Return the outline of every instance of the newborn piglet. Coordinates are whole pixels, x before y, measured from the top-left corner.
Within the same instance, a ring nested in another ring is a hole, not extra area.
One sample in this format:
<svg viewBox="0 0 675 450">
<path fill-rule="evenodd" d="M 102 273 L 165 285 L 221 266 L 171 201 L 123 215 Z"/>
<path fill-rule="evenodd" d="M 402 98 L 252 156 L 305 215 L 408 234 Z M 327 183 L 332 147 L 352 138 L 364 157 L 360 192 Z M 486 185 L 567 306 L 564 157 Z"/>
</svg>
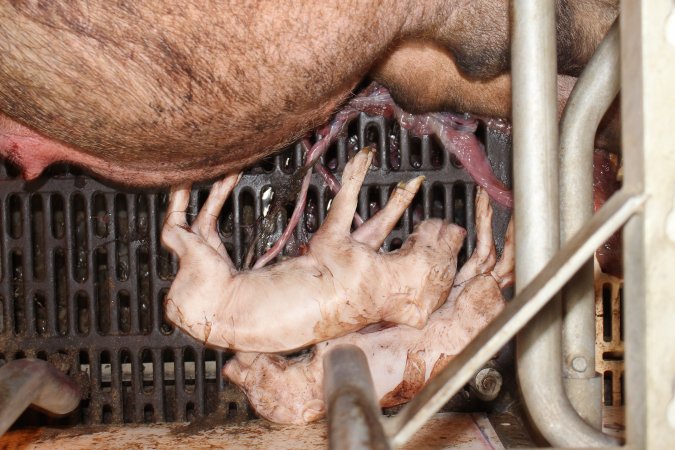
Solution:
<svg viewBox="0 0 675 450">
<path fill-rule="evenodd" d="M 334 199 L 325 221 L 311 240 L 304 255 L 262 268 L 238 272 L 229 257 L 216 229 L 217 217 L 239 177 L 232 175 L 214 184 L 209 197 L 191 227 L 185 220 L 190 191 L 187 185 L 172 191 L 162 235 L 162 243 L 179 257 L 180 268 L 165 301 L 166 318 L 192 336 L 210 346 L 250 352 L 288 352 L 358 330 L 370 324 L 385 321 L 423 328 L 430 314 L 444 302 L 452 286 L 457 264 L 457 256 L 465 236 L 463 228 L 436 219 L 422 222 L 398 251 L 380 254 L 379 248 L 413 198 L 424 178 L 418 177 L 397 187 L 385 208 L 351 234 L 350 227 L 357 204 L 359 190 L 372 160 L 372 151 L 365 149 L 354 156 L 344 168 L 342 188 Z"/>
<path fill-rule="evenodd" d="M 492 212 L 486 192 L 480 188 L 476 200 L 477 241 L 475 251 L 458 273 L 447 301 L 432 314 L 426 327 L 421 330 L 401 325 L 369 333 L 353 333 L 317 344 L 311 352 L 291 359 L 283 356 L 255 353 L 238 353 L 224 367 L 223 374 L 244 390 L 251 404 L 258 414 L 272 422 L 300 424 L 323 418 L 325 411 L 323 395 L 323 356 L 335 344 L 351 344 L 360 347 L 367 357 L 377 396 L 382 407 L 394 406 L 408 401 L 441 369 L 471 341 L 506 305 L 500 290 L 513 283 L 513 227 L 509 224 L 505 246 L 501 259 L 497 261 L 492 232 Z"/>
</svg>

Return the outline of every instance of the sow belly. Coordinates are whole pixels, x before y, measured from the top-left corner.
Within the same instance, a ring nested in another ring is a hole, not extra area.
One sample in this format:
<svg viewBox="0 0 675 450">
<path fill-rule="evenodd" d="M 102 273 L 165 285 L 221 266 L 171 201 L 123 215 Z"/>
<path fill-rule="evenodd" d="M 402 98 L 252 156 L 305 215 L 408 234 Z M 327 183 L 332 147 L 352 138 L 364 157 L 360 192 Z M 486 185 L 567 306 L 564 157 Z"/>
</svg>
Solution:
<svg viewBox="0 0 675 450">
<path fill-rule="evenodd" d="M 198 4 L 170 0 L 163 2 L 8 2 L 0 3 L 0 115 L 0 153 L 19 164 L 28 179 L 37 176 L 47 165 L 60 161 L 75 163 L 104 178 L 133 186 L 165 186 L 208 179 L 238 170 L 286 146 L 327 121 L 368 75 L 390 86 L 402 106 L 416 112 L 444 109 L 504 117 L 509 115 L 509 25 L 508 2 L 421 0 L 414 9 L 401 2 L 292 2 L 281 8 L 274 2 L 218 2 Z M 558 0 L 560 20 L 558 53 L 560 74 L 577 75 L 618 13 L 615 3 L 600 0 L 584 2 L 582 12 L 575 1 Z"/>
</svg>

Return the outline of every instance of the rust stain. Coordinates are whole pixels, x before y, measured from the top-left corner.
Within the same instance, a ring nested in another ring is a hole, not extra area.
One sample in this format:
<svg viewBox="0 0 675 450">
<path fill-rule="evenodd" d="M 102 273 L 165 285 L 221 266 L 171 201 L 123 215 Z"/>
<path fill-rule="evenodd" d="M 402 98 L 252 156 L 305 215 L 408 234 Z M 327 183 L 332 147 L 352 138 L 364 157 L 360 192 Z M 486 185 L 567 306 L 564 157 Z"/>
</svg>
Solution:
<svg viewBox="0 0 675 450">
<path fill-rule="evenodd" d="M 413 396 L 419 392 L 425 383 L 426 364 L 423 358 L 423 352 L 408 352 L 402 381 L 391 391 L 384 395 L 380 402 L 382 407 L 389 407 L 398 405 L 409 401 Z"/>
<path fill-rule="evenodd" d="M 454 355 L 451 355 L 441 354 L 437 361 L 436 362 L 433 367 L 430 375 L 430 379 L 431 379 L 439 373 L 454 357 Z"/>
</svg>

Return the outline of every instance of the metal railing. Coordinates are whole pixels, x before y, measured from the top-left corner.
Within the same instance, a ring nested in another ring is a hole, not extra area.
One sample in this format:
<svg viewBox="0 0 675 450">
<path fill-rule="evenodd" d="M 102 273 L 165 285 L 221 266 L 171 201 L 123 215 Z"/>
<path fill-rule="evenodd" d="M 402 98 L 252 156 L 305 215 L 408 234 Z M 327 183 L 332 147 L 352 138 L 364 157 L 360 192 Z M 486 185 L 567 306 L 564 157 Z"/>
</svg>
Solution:
<svg viewBox="0 0 675 450">
<path fill-rule="evenodd" d="M 672 265 L 675 258 L 675 140 L 671 139 L 675 98 L 675 4 L 671 0 L 625 1 L 621 3 L 621 68 L 624 168 L 624 186 L 591 218 L 588 211 L 578 213 L 578 201 L 588 197 L 592 137 L 600 117 L 617 92 L 618 31 L 615 23 L 573 92 L 562 125 L 562 179 L 566 185 L 561 201 L 563 225 L 562 246 L 558 251 L 558 139 L 555 112 L 555 30 L 554 1 L 514 0 L 512 11 L 513 36 L 514 156 L 516 227 L 516 269 L 520 289 L 507 308 L 413 398 L 387 426 L 387 439 L 394 448 L 402 445 L 510 339 L 520 331 L 518 363 L 522 394 L 537 427 L 553 446 L 578 447 L 617 446 L 618 442 L 587 424 L 579 414 L 597 425 L 594 382 L 595 374 L 585 369 L 570 377 L 587 381 L 567 383 L 568 398 L 563 387 L 563 376 L 573 370 L 574 356 L 582 357 L 591 369 L 594 330 L 590 328 L 594 311 L 582 285 L 581 294 L 568 294 L 566 302 L 574 312 L 566 318 L 564 348 L 560 302 L 555 296 L 592 257 L 596 249 L 624 224 L 626 379 L 626 448 L 675 448 L 675 326 L 675 303 L 672 299 Z M 578 174 L 577 158 L 581 158 L 586 171 Z M 563 371 L 563 348 L 566 363 Z M 572 182 L 570 176 L 580 176 Z"/>
</svg>

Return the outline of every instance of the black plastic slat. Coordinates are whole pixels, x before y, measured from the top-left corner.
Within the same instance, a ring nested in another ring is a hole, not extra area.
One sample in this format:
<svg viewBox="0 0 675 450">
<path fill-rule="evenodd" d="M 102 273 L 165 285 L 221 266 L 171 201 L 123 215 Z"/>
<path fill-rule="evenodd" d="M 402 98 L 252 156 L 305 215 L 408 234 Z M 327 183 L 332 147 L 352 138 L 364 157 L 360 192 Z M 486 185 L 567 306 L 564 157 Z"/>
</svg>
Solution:
<svg viewBox="0 0 675 450">
<path fill-rule="evenodd" d="M 233 420 L 248 416 L 245 397 L 222 377 L 221 370 L 231 353 L 209 350 L 207 359 L 203 345 L 175 329 L 167 333 L 164 325 L 162 301 L 177 268 L 177 260 L 161 249 L 159 240 L 166 209 L 166 193 L 130 190 L 120 191 L 86 176 L 69 174 L 66 167 L 57 175 L 26 184 L 0 161 L 0 294 L 2 301 L 0 332 L 0 364 L 13 358 L 40 355 L 48 359 L 56 356 L 67 359 L 70 375 L 88 379 L 87 396 L 78 410 L 65 419 L 69 423 L 99 424 L 106 420 L 116 423 L 173 420 L 186 420 L 188 410 L 200 417 L 210 411 L 224 411 Z M 464 256 L 473 250 L 474 184 L 466 172 L 450 163 L 450 158 L 443 154 L 441 166 L 431 152 L 438 145 L 432 137 L 414 138 L 421 149 L 420 167 L 414 171 L 410 163 L 412 135 L 397 127 L 400 168 L 392 167 L 389 153 L 392 131 L 391 121 L 362 114 L 334 144 L 333 156 L 337 158 L 336 178 L 340 179 L 354 142 L 374 141 L 378 149 L 379 168 L 369 170 L 360 193 L 358 211 L 365 218 L 369 216 L 368 202 L 372 200 L 384 207 L 392 186 L 422 174 L 427 178 L 416 202 L 421 205 L 425 219 L 433 213 L 435 201 L 441 201 L 446 219 L 454 216 L 453 186 L 464 185 L 464 209 L 469 237 Z M 300 143 L 272 158 L 274 170 L 255 168 L 246 171 L 229 202 L 234 221 L 233 233 L 224 239 L 235 264 L 240 267 L 246 251 L 242 226 L 242 197 L 245 191 L 252 194 L 255 219 L 262 214 L 261 194 L 265 186 L 288 184 L 293 171 L 303 164 L 303 156 Z M 491 135 L 488 130 L 486 148 L 496 174 L 508 183 L 510 168 L 509 137 Z M 323 223 L 328 200 L 332 195 L 318 174 L 312 173 L 311 194 L 316 202 L 318 224 Z M 386 238 L 383 248 L 389 249 L 393 239 L 403 241 L 412 230 L 413 220 L 410 208 L 403 214 L 402 225 Z M 34 299 L 36 292 L 44 296 L 47 330 L 42 336 L 36 329 Z M 189 346 L 193 351 L 196 378 L 190 391 L 185 389 L 184 353 Z M 495 234 L 500 252 L 509 213 L 502 208 L 495 208 Z M 143 379 L 143 353 L 146 348 L 152 356 L 152 389 L 145 389 Z M 21 213 L 21 236 L 14 238 L 10 235 L 12 214 L 17 202 Z M 101 354 L 108 354 L 110 361 L 110 382 L 102 388 Z M 31 195 L 41 200 L 40 223 L 31 222 Z M 22 334 L 15 334 L 15 300 L 23 307 Z M 119 226 L 116 197 L 126 200 L 126 224 Z M 198 191 L 208 189 L 208 185 L 197 185 L 191 197 L 191 219 L 197 211 Z M 173 361 L 175 380 L 168 380 L 164 371 L 164 354 Z M 44 276 L 36 278 L 33 269 L 36 257 L 44 258 Z M 75 267 L 80 256 L 86 265 L 86 278 L 78 281 Z M 216 374 L 207 380 L 206 362 L 215 360 Z M 14 279 L 12 254 L 21 266 L 21 278 Z M 63 236 L 54 235 L 54 225 L 62 214 Z M 108 316 L 104 333 L 99 328 L 102 308 Z M 81 334 L 78 329 L 83 318 L 89 322 L 89 332 Z M 99 237 L 95 231 L 102 219 L 108 232 Z M 83 210 L 76 218 L 75 198 L 81 198 Z M 130 362 L 132 377 L 123 376 L 122 366 Z M 81 310 L 78 300 L 82 294 L 86 296 L 86 311 Z M 306 229 L 303 218 L 295 231 L 297 236 Z M 95 208 L 97 195 L 104 199 L 104 207 Z M 128 303 L 120 303 L 120 292 L 128 293 Z M 57 288 L 66 301 L 57 305 Z M 40 255 L 34 255 L 34 241 L 39 244 Z M 57 251 L 62 255 L 60 266 L 55 262 Z M 19 425 L 41 425 L 47 423 L 45 416 L 42 423 L 25 423 Z M 117 276 L 121 264 L 126 276 Z M 120 317 L 129 323 L 120 328 Z M 125 245 L 129 257 L 120 253 Z M 83 366 L 78 355 L 86 355 Z M 147 296 L 149 304 L 140 301 Z M 101 274 L 95 273 L 98 263 Z"/>
</svg>

